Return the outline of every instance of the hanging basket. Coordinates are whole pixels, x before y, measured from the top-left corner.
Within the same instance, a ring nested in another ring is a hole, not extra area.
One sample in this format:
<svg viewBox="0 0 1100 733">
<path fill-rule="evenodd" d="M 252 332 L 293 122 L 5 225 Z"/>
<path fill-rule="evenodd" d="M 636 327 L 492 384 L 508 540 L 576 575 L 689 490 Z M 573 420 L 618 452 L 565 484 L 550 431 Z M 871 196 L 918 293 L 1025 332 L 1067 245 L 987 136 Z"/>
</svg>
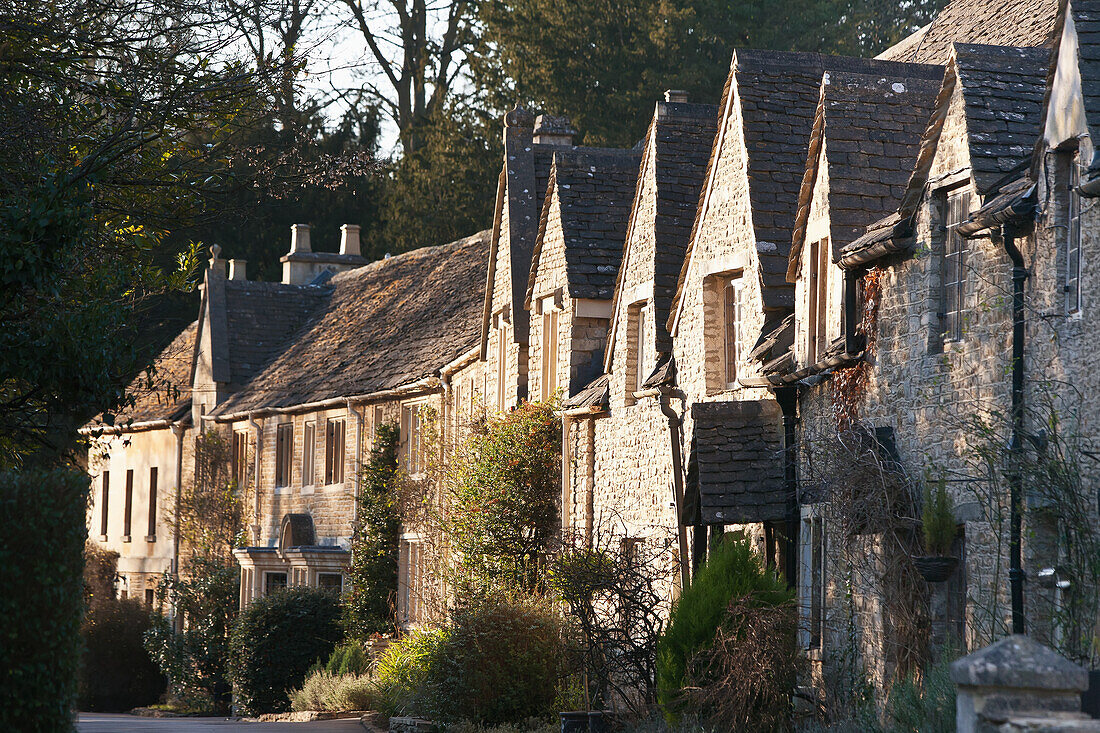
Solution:
<svg viewBox="0 0 1100 733">
<path fill-rule="evenodd" d="M 959 558 L 950 556 L 929 555 L 914 557 L 913 561 L 918 571 L 928 583 L 943 582 L 949 579 L 955 570 L 959 562 Z"/>
</svg>

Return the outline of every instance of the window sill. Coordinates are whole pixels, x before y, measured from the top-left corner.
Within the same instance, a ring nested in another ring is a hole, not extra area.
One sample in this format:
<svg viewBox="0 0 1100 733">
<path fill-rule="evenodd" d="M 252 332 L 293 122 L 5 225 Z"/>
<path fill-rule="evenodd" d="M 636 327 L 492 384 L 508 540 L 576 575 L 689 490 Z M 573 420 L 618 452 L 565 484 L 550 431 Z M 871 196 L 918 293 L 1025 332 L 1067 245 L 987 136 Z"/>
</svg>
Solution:
<svg viewBox="0 0 1100 733">
<path fill-rule="evenodd" d="M 131 541 L 131 536 L 129 535 L 122 535 L 121 540 L 124 543 L 130 543 Z"/>
<path fill-rule="evenodd" d="M 273 488 L 273 495 L 282 495 L 288 493 L 289 487 L 285 486 L 277 486 Z"/>
<path fill-rule="evenodd" d="M 158 540 L 157 539 L 156 535 L 149 535 L 145 536 L 144 541 L 148 543 L 154 543 Z"/>
<path fill-rule="evenodd" d="M 104 543 L 108 541 L 108 535 L 106 534 L 100 534 L 99 537 L 99 541 Z"/>
<path fill-rule="evenodd" d="M 300 495 L 311 495 L 315 493 L 315 488 L 312 484 L 308 486 L 302 486 L 300 490 Z"/>
<path fill-rule="evenodd" d="M 322 488 L 326 491 L 333 491 L 345 488 L 345 482 L 338 482 L 340 483 L 325 484 Z"/>
</svg>

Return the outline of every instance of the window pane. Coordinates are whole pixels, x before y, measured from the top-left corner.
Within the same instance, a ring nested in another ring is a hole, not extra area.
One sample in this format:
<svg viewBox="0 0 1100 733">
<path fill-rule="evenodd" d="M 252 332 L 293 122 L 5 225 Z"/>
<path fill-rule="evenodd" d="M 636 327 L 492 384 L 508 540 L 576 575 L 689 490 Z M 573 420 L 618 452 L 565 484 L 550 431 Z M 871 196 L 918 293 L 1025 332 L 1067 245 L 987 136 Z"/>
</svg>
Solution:
<svg viewBox="0 0 1100 733">
<path fill-rule="evenodd" d="M 967 242 L 958 232 L 957 226 L 968 219 L 970 194 L 964 191 L 949 195 L 946 202 L 943 299 L 944 309 L 944 338 L 950 340 L 960 340 L 962 336 L 962 323 L 965 304 L 966 286 Z"/>
<path fill-rule="evenodd" d="M 724 303 L 725 381 L 727 386 L 732 386 L 736 384 L 737 376 L 737 342 L 739 330 L 739 316 L 740 284 L 736 281 L 730 281 L 724 289 Z"/>
<path fill-rule="evenodd" d="M 318 587 L 322 589 L 331 590 L 337 593 L 342 592 L 342 575 L 339 573 L 318 573 Z"/>
<path fill-rule="evenodd" d="M 310 486 L 314 484 L 315 441 L 316 426 L 312 422 L 305 425 L 304 433 L 302 463 L 302 482 L 304 486 Z"/>
<path fill-rule="evenodd" d="M 147 537 L 155 537 L 157 528 L 158 476 L 158 467 L 151 467 L 150 471 L 149 490 L 148 523 Z"/>
<path fill-rule="evenodd" d="M 265 595 L 269 595 L 279 590 L 287 587 L 287 573 L 269 572 L 265 574 L 265 580 L 264 591 Z"/>
<path fill-rule="evenodd" d="M 133 470 L 127 470 L 126 477 L 124 515 L 123 530 L 123 535 L 128 538 L 131 534 L 132 501 L 133 491 Z"/>
<path fill-rule="evenodd" d="M 109 488 L 109 471 L 104 471 L 102 475 L 101 500 L 101 518 L 100 535 L 107 535 L 108 531 Z"/>
<path fill-rule="evenodd" d="M 1066 253 L 1066 309 L 1068 313 L 1076 313 L 1080 308 L 1080 263 L 1081 247 L 1080 210 L 1081 206 L 1080 195 L 1076 190 L 1079 183 L 1079 168 L 1076 154 L 1068 155 L 1068 211 Z"/>
</svg>

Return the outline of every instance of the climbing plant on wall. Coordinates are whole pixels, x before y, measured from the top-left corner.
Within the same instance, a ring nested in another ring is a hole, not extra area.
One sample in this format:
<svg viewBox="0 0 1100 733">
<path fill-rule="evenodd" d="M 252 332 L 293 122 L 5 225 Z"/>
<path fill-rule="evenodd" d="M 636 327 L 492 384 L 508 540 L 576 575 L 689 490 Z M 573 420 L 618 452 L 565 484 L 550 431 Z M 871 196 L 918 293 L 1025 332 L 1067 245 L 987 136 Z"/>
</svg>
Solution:
<svg viewBox="0 0 1100 733">
<path fill-rule="evenodd" d="M 343 599 L 343 618 L 348 635 L 360 637 L 393 630 L 395 626 L 394 608 L 397 590 L 398 545 L 400 521 L 398 508 L 400 477 L 398 471 L 399 428 L 393 423 L 378 426 L 369 459 L 362 467 L 355 532 L 352 542 L 351 562 L 349 570 L 350 589 Z"/>
</svg>

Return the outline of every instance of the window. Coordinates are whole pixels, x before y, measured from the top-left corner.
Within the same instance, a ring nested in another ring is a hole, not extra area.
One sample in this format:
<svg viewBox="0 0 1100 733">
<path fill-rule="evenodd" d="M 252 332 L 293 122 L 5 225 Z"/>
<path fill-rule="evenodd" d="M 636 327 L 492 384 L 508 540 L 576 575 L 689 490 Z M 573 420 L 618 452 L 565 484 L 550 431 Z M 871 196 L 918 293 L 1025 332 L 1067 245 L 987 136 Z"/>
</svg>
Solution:
<svg viewBox="0 0 1100 733">
<path fill-rule="evenodd" d="M 957 226 L 968 219 L 970 204 L 970 191 L 959 191 L 948 194 L 945 204 L 944 233 L 943 302 L 943 336 L 945 341 L 961 341 L 966 292 L 967 242 L 958 232 Z"/>
<path fill-rule="evenodd" d="M 415 623 L 422 620 L 422 603 L 425 581 L 422 558 L 422 544 L 418 539 L 402 540 L 400 549 L 399 602 L 399 617 L 403 623 Z"/>
<path fill-rule="evenodd" d="M 344 468 L 344 449 L 345 421 L 341 419 L 328 419 L 326 425 L 325 483 L 329 485 L 343 482 Z"/>
<path fill-rule="evenodd" d="M 823 505 L 815 504 L 802 507 L 802 525 L 800 534 L 801 556 L 800 587 L 800 605 L 801 615 L 800 634 L 803 647 L 808 650 L 821 650 L 824 635 L 826 588 L 825 573 L 826 544 Z"/>
<path fill-rule="evenodd" d="M 158 488 L 158 467 L 150 467 L 149 491 L 148 522 L 146 542 L 156 542 L 157 516 Z"/>
<path fill-rule="evenodd" d="M 101 501 L 100 534 L 105 538 L 108 533 L 109 486 L 109 472 L 105 470 L 102 474 Z"/>
<path fill-rule="evenodd" d="M 726 389 L 737 387 L 737 373 L 738 347 L 740 335 L 741 311 L 741 298 L 742 280 L 738 277 L 727 282 L 723 290 L 723 310 L 724 378 Z"/>
<path fill-rule="evenodd" d="M 333 591 L 338 594 L 342 591 L 342 575 L 339 573 L 318 573 L 318 587 L 322 589 Z"/>
<path fill-rule="evenodd" d="M 541 346 L 542 356 L 541 366 L 542 370 L 541 399 L 545 402 L 552 398 L 557 388 L 558 344 L 558 311 L 554 309 L 550 303 L 544 303 L 542 317 L 542 342 Z"/>
<path fill-rule="evenodd" d="M 809 275 L 807 283 L 808 308 L 806 362 L 809 365 L 815 364 L 824 358 L 827 344 L 829 265 L 829 238 L 812 243 L 809 249 Z"/>
<path fill-rule="evenodd" d="M 265 572 L 264 577 L 264 592 L 265 596 L 287 587 L 287 573 L 283 572 Z"/>
<path fill-rule="evenodd" d="M 645 380 L 649 377 L 648 368 L 649 357 L 647 352 L 646 325 L 646 309 L 644 304 L 637 306 L 635 342 L 635 378 L 634 391 L 642 391 Z"/>
<path fill-rule="evenodd" d="M 285 487 L 289 485 L 290 481 L 293 438 L 293 423 L 285 423 L 277 426 L 276 433 L 275 487 Z"/>
<path fill-rule="evenodd" d="M 1077 190 L 1079 183 L 1079 159 L 1076 151 L 1060 153 L 1065 162 L 1066 177 L 1068 182 L 1067 203 L 1067 220 L 1065 250 L 1066 258 L 1064 287 L 1066 312 L 1072 314 L 1079 312 L 1081 303 L 1080 292 L 1081 257 L 1081 197 Z"/>
<path fill-rule="evenodd" d="M 131 530 L 132 509 L 133 487 L 133 476 L 134 472 L 131 468 L 126 474 L 123 532 L 123 542 L 130 542 Z"/>
<path fill-rule="evenodd" d="M 406 472 L 411 475 L 422 474 L 427 468 L 427 450 L 424 444 L 424 415 L 423 406 L 418 404 L 403 405 L 401 430 L 403 437 L 403 448 Z"/>
<path fill-rule="evenodd" d="M 307 422 L 304 427 L 303 451 L 302 460 L 302 486 L 312 486 L 315 480 L 314 471 L 315 467 L 316 439 L 316 422 Z"/>
<path fill-rule="evenodd" d="M 146 588 L 144 592 L 146 606 L 151 607 L 155 604 L 155 593 L 154 589 Z"/>
<path fill-rule="evenodd" d="M 247 431 L 240 430 L 233 433 L 233 442 L 231 455 L 233 476 L 239 489 L 247 486 L 248 478 L 248 463 L 247 459 L 248 439 L 248 435 Z"/>
</svg>

